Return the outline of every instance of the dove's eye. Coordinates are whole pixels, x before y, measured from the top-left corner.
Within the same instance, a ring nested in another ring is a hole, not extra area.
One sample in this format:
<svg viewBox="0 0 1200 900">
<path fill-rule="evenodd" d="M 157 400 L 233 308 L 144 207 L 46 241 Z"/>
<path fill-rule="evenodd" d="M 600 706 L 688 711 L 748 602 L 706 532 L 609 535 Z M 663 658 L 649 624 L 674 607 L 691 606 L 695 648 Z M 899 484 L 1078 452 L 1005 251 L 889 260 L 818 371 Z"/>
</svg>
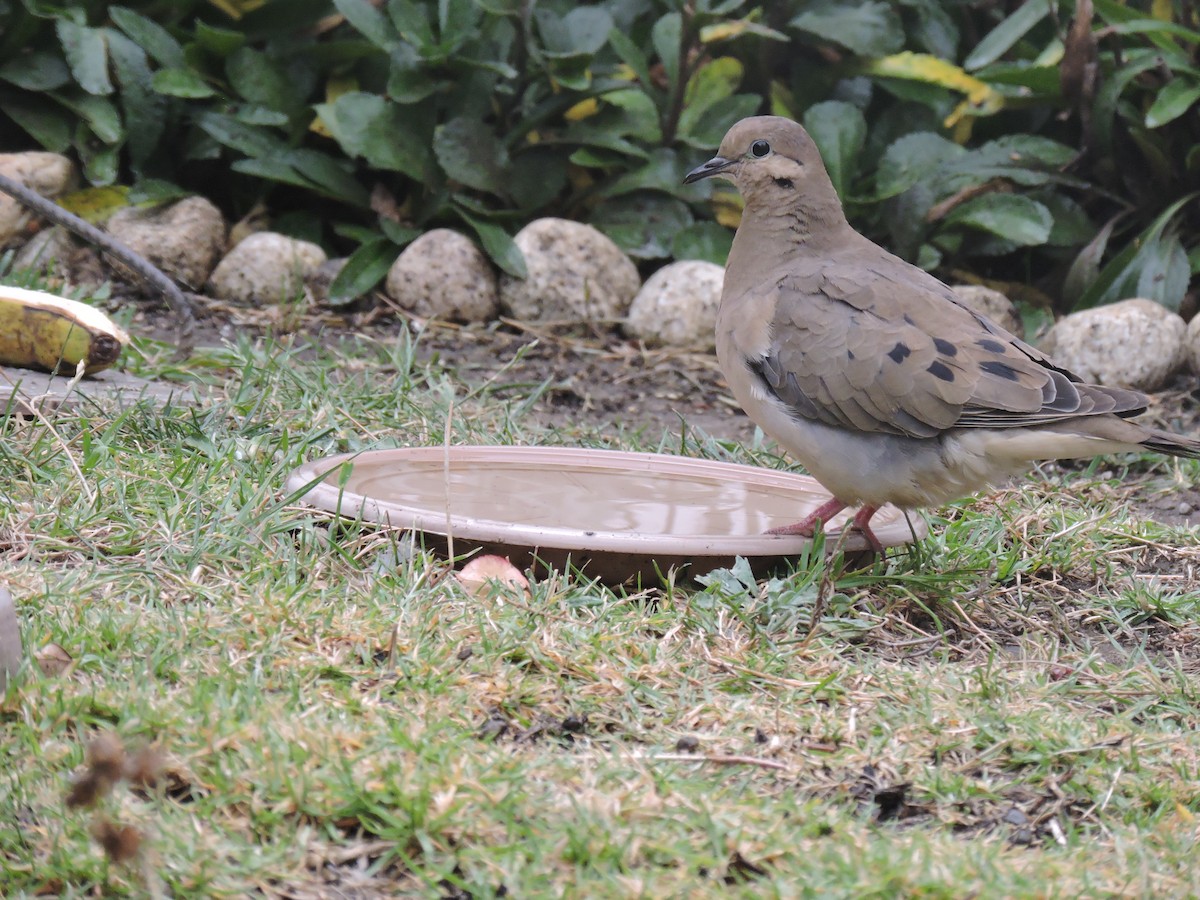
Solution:
<svg viewBox="0 0 1200 900">
<path fill-rule="evenodd" d="M 750 148 L 750 152 L 753 157 L 761 159 L 769 154 L 771 150 L 770 144 L 764 140 L 758 140 L 753 142 Z"/>
</svg>

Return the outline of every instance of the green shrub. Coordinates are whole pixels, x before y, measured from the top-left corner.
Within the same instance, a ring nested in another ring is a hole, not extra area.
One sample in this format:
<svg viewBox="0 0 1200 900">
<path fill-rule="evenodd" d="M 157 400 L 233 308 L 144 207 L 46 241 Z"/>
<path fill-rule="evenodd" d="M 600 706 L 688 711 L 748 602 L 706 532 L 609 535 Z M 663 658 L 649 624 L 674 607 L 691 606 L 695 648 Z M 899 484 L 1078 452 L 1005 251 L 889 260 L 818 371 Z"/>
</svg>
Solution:
<svg viewBox="0 0 1200 900">
<path fill-rule="evenodd" d="M 1039 0 L 1004 5 L 934 0 L 794 0 L 757 7 L 738 0 L 613 0 L 585 5 L 556 0 L 248 0 L 53 5 L 43 0 L 1 0 L 0 112 L 44 148 L 76 153 L 91 184 L 131 183 L 135 200 L 200 189 L 236 216 L 266 198 L 280 229 L 357 251 L 339 285 L 347 296 L 377 281 L 400 246 L 431 226 L 447 224 L 471 229 L 499 266 L 520 275 L 524 264 L 509 235 L 536 215 L 559 215 L 593 223 L 648 265 L 674 256 L 723 260 L 737 216 L 737 198 L 719 186 L 681 187 L 681 174 L 712 152 L 730 123 L 767 110 L 802 120 L 818 142 L 852 218 L 861 228 L 922 265 L 1035 285 L 1076 307 L 1136 293 L 1178 306 L 1200 261 L 1194 242 L 1200 71 L 1195 58 L 1200 35 L 1189 4 L 1094 2 Z"/>
</svg>

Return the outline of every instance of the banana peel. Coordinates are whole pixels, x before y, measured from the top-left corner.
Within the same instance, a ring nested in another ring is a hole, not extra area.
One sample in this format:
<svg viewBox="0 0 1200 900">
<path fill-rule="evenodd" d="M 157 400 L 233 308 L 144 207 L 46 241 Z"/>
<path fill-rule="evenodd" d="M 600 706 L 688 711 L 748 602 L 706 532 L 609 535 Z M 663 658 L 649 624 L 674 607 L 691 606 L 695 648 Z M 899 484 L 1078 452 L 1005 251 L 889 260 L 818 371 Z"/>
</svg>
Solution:
<svg viewBox="0 0 1200 900">
<path fill-rule="evenodd" d="M 113 365 L 129 340 L 129 335 L 113 323 L 104 312 L 84 303 L 44 292 L 0 285 L 0 365 L 43 370 L 55 374 L 75 374 L 82 362 L 85 374 L 94 374 Z"/>
</svg>

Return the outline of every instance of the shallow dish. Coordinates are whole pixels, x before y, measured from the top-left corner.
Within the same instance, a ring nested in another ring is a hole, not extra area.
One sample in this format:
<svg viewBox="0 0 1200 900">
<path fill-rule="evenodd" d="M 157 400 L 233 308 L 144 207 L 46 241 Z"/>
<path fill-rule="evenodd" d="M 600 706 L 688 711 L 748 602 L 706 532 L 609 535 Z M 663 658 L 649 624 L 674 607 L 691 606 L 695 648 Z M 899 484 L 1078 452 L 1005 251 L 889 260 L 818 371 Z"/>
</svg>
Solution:
<svg viewBox="0 0 1200 900">
<path fill-rule="evenodd" d="M 286 481 L 289 493 L 305 490 L 301 500 L 317 508 L 423 534 L 429 546 L 444 550 L 447 535 L 452 535 L 456 556 L 475 548 L 509 557 L 519 567 L 541 564 L 561 568 L 569 565 L 610 584 L 640 578 L 653 580 L 673 567 L 698 575 L 745 557 L 758 572 L 782 565 L 804 551 L 811 540 L 803 537 L 767 535 L 766 529 L 796 522 L 831 496 L 809 476 L 751 466 L 658 454 L 574 448 L 494 446 L 451 446 L 368 451 L 315 460 L 295 470 Z M 885 506 L 871 522 L 884 547 L 897 546 L 926 536 L 925 520 Z M 842 545 L 847 552 L 870 550 L 861 535 L 852 531 Z M 849 516 L 844 512 L 830 522 L 828 546 Z"/>
</svg>

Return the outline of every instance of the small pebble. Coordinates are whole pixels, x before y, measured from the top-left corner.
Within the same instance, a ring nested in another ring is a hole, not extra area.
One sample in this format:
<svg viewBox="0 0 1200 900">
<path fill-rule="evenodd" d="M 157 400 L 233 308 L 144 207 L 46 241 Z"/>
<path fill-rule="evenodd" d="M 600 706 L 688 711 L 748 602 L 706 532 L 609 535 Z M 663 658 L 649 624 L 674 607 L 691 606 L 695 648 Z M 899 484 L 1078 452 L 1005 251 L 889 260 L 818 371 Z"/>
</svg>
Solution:
<svg viewBox="0 0 1200 900">
<path fill-rule="evenodd" d="M 1190 516 L 1192 513 L 1194 508 L 1188 501 L 1181 501 L 1176 508 L 1176 512 L 1181 516 Z"/>
</svg>

